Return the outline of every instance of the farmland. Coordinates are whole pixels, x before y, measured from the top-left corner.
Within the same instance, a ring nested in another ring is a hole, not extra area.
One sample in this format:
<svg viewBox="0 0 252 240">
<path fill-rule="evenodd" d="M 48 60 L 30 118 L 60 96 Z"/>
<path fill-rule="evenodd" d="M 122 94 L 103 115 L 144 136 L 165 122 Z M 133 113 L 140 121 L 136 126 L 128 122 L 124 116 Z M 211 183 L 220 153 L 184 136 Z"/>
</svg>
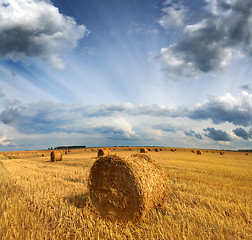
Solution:
<svg viewBox="0 0 252 240">
<path fill-rule="evenodd" d="M 191 152 L 191 149 L 176 149 L 176 151 L 167 148 L 157 152 L 151 150 L 147 153 L 163 166 L 168 176 L 170 188 L 168 199 L 164 206 L 149 211 L 141 221 L 135 223 L 131 222 L 111 222 L 100 217 L 90 203 L 88 195 L 87 182 L 91 166 L 97 158 L 97 149 L 75 149 L 67 154 L 63 153 L 63 161 L 50 162 L 50 151 L 7 152 L 0 154 L 0 239 L 149 239 L 252 239 L 252 153 L 236 152 L 225 152 L 221 156 L 218 150 L 202 150 L 201 156 Z M 140 148 L 111 148 L 112 153 L 123 157 L 138 152 Z"/>
</svg>

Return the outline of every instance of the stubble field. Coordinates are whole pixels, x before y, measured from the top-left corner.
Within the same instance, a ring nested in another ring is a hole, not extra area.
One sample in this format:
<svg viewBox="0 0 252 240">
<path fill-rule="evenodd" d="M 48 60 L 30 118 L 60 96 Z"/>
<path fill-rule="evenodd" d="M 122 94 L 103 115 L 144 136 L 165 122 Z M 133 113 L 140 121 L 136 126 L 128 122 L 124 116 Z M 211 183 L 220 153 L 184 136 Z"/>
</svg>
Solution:
<svg viewBox="0 0 252 240">
<path fill-rule="evenodd" d="M 87 181 L 90 169 L 97 157 L 97 150 L 87 149 L 71 150 L 70 154 L 63 154 L 63 161 L 50 162 L 50 151 L 9 152 L 0 154 L 0 239 L 86 239 L 191 239 L 252 239 L 252 153 L 232 152 L 226 152 L 221 156 L 218 151 L 210 150 L 203 150 L 202 155 L 193 154 L 190 149 L 177 149 L 173 151 L 167 149 L 157 152 L 151 151 L 147 153 L 164 166 L 169 179 L 170 189 L 169 196 L 165 206 L 150 211 L 140 222 L 134 223 L 130 222 L 124 223 L 107 221 L 101 218 L 94 210 L 89 201 L 87 186 Z M 127 156 L 140 150 L 136 148 L 116 148 L 111 151 L 120 156 Z"/>
</svg>

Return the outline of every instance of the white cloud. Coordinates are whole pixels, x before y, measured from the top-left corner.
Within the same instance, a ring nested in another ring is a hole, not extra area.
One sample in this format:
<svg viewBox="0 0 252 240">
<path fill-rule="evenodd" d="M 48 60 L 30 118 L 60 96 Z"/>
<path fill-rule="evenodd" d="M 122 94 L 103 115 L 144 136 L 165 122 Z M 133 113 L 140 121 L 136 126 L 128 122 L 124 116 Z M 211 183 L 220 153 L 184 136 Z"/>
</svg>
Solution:
<svg viewBox="0 0 252 240">
<path fill-rule="evenodd" d="M 180 28 L 184 27 L 185 23 L 186 15 L 187 10 L 186 9 L 182 4 L 178 3 L 171 3 L 171 1 L 166 1 L 165 3 L 166 7 L 162 9 L 163 13 L 164 13 L 160 20 L 159 19 L 159 24 L 164 28 L 168 30 L 169 29 Z"/>
<path fill-rule="evenodd" d="M 52 5 L 50 1 L 34 0 L 0 0 L 0 58 L 11 59 L 15 61 L 21 60 L 25 62 L 31 57 L 39 57 L 49 62 L 54 68 L 59 69 L 64 68 L 63 60 L 59 57 L 62 52 L 69 49 L 75 48 L 79 39 L 88 34 L 87 28 L 83 25 L 78 25 L 73 18 L 61 14 L 58 9 Z"/>
<path fill-rule="evenodd" d="M 134 140 L 139 139 L 139 137 L 133 129 L 132 125 L 125 119 L 121 117 L 115 117 L 117 118 L 108 119 L 110 120 L 101 121 L 95 126 L 91 126 L 90 125 L 89 130 L 93 131 L 106 135 L 108 139 L 109 138 L 115 139 Z"/>
<path fill-rule="evenodd" d="M 13 145 L 13 140 L 12 139 L 8 139 L 8 138 L 4 136 L 0 138 L 0 145 L 3 146 Z"/>
</svg>

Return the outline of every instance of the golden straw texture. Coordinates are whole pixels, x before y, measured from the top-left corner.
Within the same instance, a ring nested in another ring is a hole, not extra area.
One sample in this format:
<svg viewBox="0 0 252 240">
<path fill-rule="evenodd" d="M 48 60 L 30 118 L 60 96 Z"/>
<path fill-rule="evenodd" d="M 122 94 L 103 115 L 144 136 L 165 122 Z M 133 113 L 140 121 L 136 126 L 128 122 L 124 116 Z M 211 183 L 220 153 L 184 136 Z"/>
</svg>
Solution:
<svg viewBox="0 0 252 240">
<path fill-rule="evenodd" d="M 52 151 L 51 154 L 51 162 L 57 161 L 61 161 L 62 159 L 62 155 L 61 151 Z"/>
<path fill-rule="evenodd" d="M 98 152 L 97 156 L 99 159 L 99 157 L 108 155 L 112 152 L 108 149 L 106 148 L 102 149 L 99 149 Z"/>
<path fill-rule="evenodd" d="M 163 204 L 167 200 L 169 188 L 168 184 L 168 180 L 164 169 L 148 156 L 143 154 L 135 154 L 126 158 L 122 158 L 116 155 L 110 155 L 99 158 L 93 165 L 90 172 L 88 183 L 90 198 L 92 203 L 102 217 L 112 220 L 127 220 L 136 221 L 142 218 L 146 212 L 153 208 Z"/>
<path fill-rule="evenodd" d="M 140 148 L 140 153 L 147 153 L 148 151 L 148 149 L 144 148 Z"/>
</svg>

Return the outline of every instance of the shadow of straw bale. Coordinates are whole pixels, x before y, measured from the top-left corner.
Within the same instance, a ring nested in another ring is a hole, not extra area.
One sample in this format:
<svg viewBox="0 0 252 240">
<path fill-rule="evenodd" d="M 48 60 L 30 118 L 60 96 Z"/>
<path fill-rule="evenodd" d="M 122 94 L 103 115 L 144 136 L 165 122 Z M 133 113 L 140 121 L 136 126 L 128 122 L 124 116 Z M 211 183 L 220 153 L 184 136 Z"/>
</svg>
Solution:
<svg viewBox="0 0 252 240">
<path fill-rule="evenodd" d="M 64 200 L 78 208 L 83 208 L 87 206 L 90 202 L 89 198 L 88 193 L 83 193 L 85 194 L 76 195 L 72 196 L 64 197 Z"/>
</svg>

